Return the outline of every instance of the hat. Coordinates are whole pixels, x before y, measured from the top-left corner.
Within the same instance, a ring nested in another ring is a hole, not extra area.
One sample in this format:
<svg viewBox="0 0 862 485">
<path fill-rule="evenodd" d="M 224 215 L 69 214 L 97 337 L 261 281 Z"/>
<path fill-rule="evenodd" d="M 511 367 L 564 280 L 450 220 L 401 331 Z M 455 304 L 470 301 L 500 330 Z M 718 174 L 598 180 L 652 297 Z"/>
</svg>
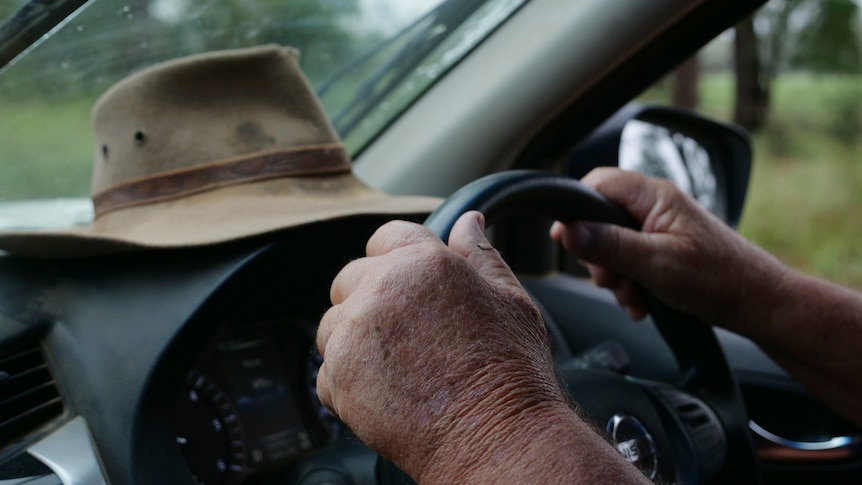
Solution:
<svg viewBox="0 0 862 485">
<path fill-rule="evenodd" d="M 419 215 L 432 211 L 441 200 L 428 197 L 390 196 L 370 188 L 351 173 L 351 161 L 299 66 L 296 49 L 273 45 L 253 48 L 214 52 L 166 62 L 128 77 L 109 89 L 95 104 L 92 114 L 96 146 L 92 182 L 92 197 L 95 215 L 92 225 L 57 231 L 0 232 L 0 249 L 16 254 L 38 257 L 71 257 L 152 248 L 176 248 L 219 243 L 330 219 L 363 214 Z"/>
</svg>

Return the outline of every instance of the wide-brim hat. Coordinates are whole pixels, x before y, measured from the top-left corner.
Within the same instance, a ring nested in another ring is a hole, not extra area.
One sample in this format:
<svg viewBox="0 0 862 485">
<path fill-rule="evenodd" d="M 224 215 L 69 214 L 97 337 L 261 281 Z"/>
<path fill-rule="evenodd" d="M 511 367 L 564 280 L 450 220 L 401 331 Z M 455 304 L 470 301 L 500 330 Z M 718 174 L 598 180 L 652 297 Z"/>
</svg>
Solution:
<svg viewBox="0 0 862 485">
<path fill-rule="evenodd" d="M 165 62 L 130 76 L 109 89 L 95 104 L 92 114 L 96 149 L 91 191 L 95 215 L 92 225 L 56 231 L 15 231 L 0 233 L 0 249 L 16 254 L 37 257 L 73 257 L 145 249 L 199 246 L 226 242 L 326 220 L 357 215 L 419 215 L 432 211 L 441 200 L 428 197 L 390 196 L 368 186 L 352 174 L 350 160 L 317 97 L 299 68 L 298 52 L 290 47 L 270 46 L 215 52 Z"/>
</svg>

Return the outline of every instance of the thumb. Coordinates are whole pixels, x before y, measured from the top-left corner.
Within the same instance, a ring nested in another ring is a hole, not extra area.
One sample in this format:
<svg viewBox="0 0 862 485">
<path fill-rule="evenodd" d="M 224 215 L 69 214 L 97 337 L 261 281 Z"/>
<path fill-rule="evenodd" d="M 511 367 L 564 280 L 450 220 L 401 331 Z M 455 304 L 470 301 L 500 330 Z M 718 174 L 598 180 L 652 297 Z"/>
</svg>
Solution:
<svg viewBox="0 0 862 485">
<path fill-rule="evenodd" d="M 656 253 L 656 234 L 645 233 L 614 225 L 579 221 L 566 224 L 556 222 L 551 230 L 551 237 L 561 242 L 566 250 L 572 253 L 581 260 L 598 265 L 615 272 L 627 275 L 637 280 L 642 280 L 643 273 Z"/>
<path fill-rule="evenodd" d="M 523 292 L 522 287 L 500 254 L 490 243 L 484 235 L 485 223 L 484 215 L 477 211 L 471 211 L 460 216 L 451 230 L 449 238 L 449 247 L 466 258 L 469 263 L 485 278 L 500 287 L 519 292 Z"/>
</svg>

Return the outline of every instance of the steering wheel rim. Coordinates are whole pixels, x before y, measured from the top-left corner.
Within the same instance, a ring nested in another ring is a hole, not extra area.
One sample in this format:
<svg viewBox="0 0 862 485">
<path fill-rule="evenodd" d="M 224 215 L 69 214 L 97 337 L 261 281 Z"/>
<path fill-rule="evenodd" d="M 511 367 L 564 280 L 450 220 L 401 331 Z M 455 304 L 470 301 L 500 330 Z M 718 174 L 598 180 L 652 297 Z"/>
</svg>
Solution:
<svg viewBox="0 0 862 485">
<path fill-rule="evenodd" d="M 460 215 L 471 210 L 482 211 L 489 226 L 506 217 L 518 214 L 550 217 L 565 222 L 576 220 L 615 224 L 640 231 L 639 224 L 624 210 L 611 202 L 600 193 L 574 179 L 550 172 L 530 170 L 516 170 L 493 174 L 479 179 L 463 187 L 448 198 L 425 220 L 424 225 L 447 243 L 452 227 Z M 711 407 L 724 428 L 727 444 L 725 464 L 713 480 L 717 483 L 732 483 L 751 482 L 752 478 L 759 479 L 758 469 L 753 441 L 748 431 L 748 422 L 742 395 L 712 328 L 667 306 L 642 289 L 652 319 L 677 360 L 681 377 L 675 386 L 697 396 Z"/>
</svg>

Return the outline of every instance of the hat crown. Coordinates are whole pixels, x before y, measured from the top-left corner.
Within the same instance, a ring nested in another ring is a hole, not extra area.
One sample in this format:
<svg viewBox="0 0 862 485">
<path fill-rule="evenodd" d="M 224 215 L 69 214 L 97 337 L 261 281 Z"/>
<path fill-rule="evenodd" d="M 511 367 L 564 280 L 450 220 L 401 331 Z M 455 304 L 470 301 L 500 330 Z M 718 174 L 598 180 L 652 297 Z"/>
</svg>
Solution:
<svg viewBox="0 0 862 485">
<path fill-rule="evenodd" d="M 118 185 L 164 173 L 225 161 L 254 154 L 300 149 L 307 146 L 328 145 L 340 142 L 314 92 L 300 70 L 297 51 L 292 48 L 272 45 L 260 47 L 202 54 L 164 63 L 137 73 L 114 86 L 98 100 L 92 112 L 96 149 L 91 191 L 96 195 Z"/>
</svg>

